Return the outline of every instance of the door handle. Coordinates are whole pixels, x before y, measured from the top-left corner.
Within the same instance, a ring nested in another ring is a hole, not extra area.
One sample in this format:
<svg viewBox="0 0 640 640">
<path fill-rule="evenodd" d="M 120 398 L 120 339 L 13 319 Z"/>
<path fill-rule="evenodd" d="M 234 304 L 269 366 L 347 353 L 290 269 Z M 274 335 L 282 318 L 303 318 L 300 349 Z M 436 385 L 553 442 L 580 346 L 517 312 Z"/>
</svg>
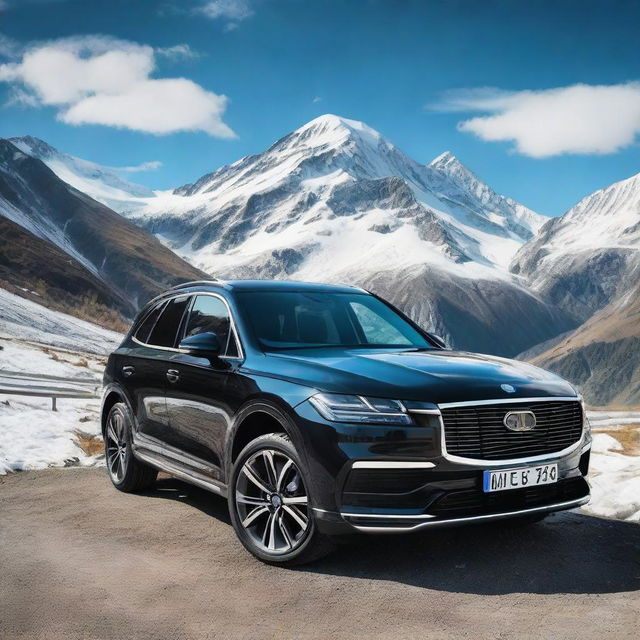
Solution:
<svg viewBox="0 0 640 640">
<path fill-rule="evenodd" d="M 169 381 L 169 382 L 174 383 L 178 381 L 180 376 L 179 371 L 174 369 L 170 369 L 166 371 L 166 376 Z"/>
<path fill-rule="evenodd" d="M 127 365 L 122 367 L 122 372 L 125 377 L 128 377 L 135 373 L 135 367 L 134 367 L 130 365 Z"/>
</svg>

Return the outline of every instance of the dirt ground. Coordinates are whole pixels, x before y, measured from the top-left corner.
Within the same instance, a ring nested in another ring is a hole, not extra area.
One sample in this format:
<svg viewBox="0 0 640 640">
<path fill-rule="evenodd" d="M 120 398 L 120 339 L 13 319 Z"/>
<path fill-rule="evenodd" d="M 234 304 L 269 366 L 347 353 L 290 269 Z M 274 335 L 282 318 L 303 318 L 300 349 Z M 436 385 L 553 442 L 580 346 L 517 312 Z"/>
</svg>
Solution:
<svg viewBox="0 0 640 640">
<path fill-rule="evenodd" d="M 103 469 L 75 469 L 28 472 L 0 477 L 0 639 L 22 639 L 237 638 L 394 638 L 637 638 L 640 621 L 640 525 L 570 513 L 560 514 L 528 529 L 506 529 L 497 524 L 402 536 L 365 537 L 316 564 L 293 570 L 268 567 L 251 558 L 235 539 L 223 499 L 172 479 L 160 479 L 157 490 L 144 495 L 124 495 L 112 488 Z"/>
</svg>

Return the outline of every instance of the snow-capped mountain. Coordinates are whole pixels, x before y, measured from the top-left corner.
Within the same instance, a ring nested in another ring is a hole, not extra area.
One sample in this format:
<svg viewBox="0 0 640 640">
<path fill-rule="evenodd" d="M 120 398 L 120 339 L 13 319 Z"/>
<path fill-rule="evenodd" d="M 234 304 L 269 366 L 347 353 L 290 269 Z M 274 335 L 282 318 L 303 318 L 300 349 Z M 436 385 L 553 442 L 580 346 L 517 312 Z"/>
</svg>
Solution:
<svg viewBox="0 0 640 640">
<path fill-rule="evenodd" d="M 581 324 L 573 331 L 537 348 L 532 361 L 559 373 L 580 387 L 588 401 L 594 404 L 624 403 L 637 404 L 640 400 L 640 270 L 640 173 L 587 196 L 563 215 L 546 223 L 537 236 L 522 247 L 515 257 L 512 266 L 513 271 L 527 278 L 534 289 Z"/>
<path fill-rule="evenodd" d="M 367 259 L 379 261 L 382 252 L 386 262 L 402 266 L 437 262 L 454 266 L 472 262 L 488 267 L 505 266 L 518 247 L 532 236 L 545 219 L 510 200 L 496 194 L 450 155 L 443 156 L 427 167 L 416 162 L 367 125 L 328 114 L 314 120 L 281 139 L 263 153 L 245 157 L 167 195 L 149 200 L 146 207 L 132 213 L 135 220 L 159 234 L 169 245 L 204 270 L 219 272 L 257 269 L 273 275 L 290 274 L 315 279 L 326 271 L 326 253 L 330 254 L 334 270 L 360 270 L 363 250 Z M 284 247 L 290 250 L 284 260 L 280 253 Z M 358 256 L 349 248 L 358 245 Z"/>
<path fill-rule="evenodd" d="M 42 161 L 62 180 L 96 200 L 119 212 L 131 209 L 136 206 L 140 198 L 154 197 L 154 191 L 144 186 L 130 182 L 122 178 L 114 169 L 78 158 L 60 151 L 40 139 L 30 136 L 10 138 L 11 143 L 25 153 Z"/>
<path fill-rule="evenodd" d="M 40 160 L 25 153 L 7 140 L 0 139 L 0 286 L 54 308 L 72 313 L 88 315 L 104 311 L 112 326 L 124 316 L 131 317 L 144 302 L 172 284 L 185 280 L 201 278 L 204 274 L 179 258 L 150 234 L 103 205 L 65 183 Z"/>
<path fill-rule="evenodd" d="M 640 283 L 637 279 L 626 293 L 597 312 L 574 331 L 568 333 L 530 359 L 533 363 L 556 372 L 578 386 L 589 403 L 595 405 L 639 405 L 640 397 Z"/>
<path fill-rule="evenodd" d="M 498 194 L 486 184 L 481 181 L 451 153 L 447 151 L 429 163 L 428 168 L 432 170 L 429 177 L 430 187 L 442 200 L 464 206 L 470 211 L 483 211 L 498 217 L 495 222 L 501 223 L 518 236 L 530 240 L 548 218 L 532 211 L 514 200 Z"/>
<path fill-rule="evenodd" d="M 564 319 L 528 290 L 522 280 L 508 273 L 507 266 L 518 248 L 533 235 L 546 219 L 490 189 L 449 153 L 424 166 L 408 157 L 382 135 L 360 122 L 325 114 L 272 144 L 265 152 L 240 159 L 170 193 L 158 194 L 126 214 L 200 269 L 222 277 L 248 277 L 350 282 L 373 287 L 412 313 L 418 321 L 451 339 L 458 346 L 511 354 L 566 327 Z"/>
<path fill-rule="evenodd" d="M 537 236 L 522 247 L 515 256 L 511 268 L 513 272 L 527 278 L 533 288 L 558 305 L 578 321 L 583 322 L 595 312 L 625 294 L 627 289 L 640 278 L 640 173 L 628 179 L 613 184 L 586 197 L 560 217 L 547 221 Z"/>
</svg>

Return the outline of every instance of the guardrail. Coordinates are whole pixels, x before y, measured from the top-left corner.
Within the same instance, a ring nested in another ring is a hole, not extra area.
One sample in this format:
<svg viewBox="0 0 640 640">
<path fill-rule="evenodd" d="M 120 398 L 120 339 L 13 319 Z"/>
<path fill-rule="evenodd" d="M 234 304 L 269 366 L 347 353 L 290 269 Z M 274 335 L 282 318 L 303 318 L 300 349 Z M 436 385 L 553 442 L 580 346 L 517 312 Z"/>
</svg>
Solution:
<svg viewBox="0 0 640 640">
<path fill-rule="evenodd" d="M 0 394 L 51 398 L 51 411 L 57 411 L 57 400 L 64 398 L 94 398 L 99 397 L 100 379 L 91 377 L 68 377 L 52 376 L 30 373 L 0 370 Z"/>
</svg>

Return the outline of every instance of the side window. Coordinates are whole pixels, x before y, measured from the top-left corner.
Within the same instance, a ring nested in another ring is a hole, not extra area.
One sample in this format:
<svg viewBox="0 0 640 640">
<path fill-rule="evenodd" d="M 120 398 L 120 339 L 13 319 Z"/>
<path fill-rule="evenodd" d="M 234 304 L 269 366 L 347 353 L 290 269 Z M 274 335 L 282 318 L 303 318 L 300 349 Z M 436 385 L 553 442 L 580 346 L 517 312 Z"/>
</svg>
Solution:
<svg viewBox="0 0 640 640">
<path fill-rule="evenodd" d="M 201 295 L 196 297 L 190 313 L 186 328 L 185 337 L 207 332 L 214 332 L 218 337 L 221 347 L 220 354 L 234 357 L 238 356 L 237 344 L 231 328 L 231 323 L 227 305 L 218 297 Z"/>
<path fill-rule="evenodd" d="M 183 296 L 171 299 L 164 308 L 153 329 L 150 336 L 146 342 L 152 346 L 174 347 L 177 334 L 185 309 L 189 300 L 189 296 Z"/>
<path fill-rule="evenodd" d="M 159 303 L 148 313 L 139 326 L 134 335 L 137 340 L 143 343 L 147 343 L 150 334 L 166 302 L 165 300 Z"/>
<path fill-rule="evenodd" d="M 368 307 L 363 304 L 356 302 L 351 302 L 351 306 L 354 312 L 364 334 L 365 338 L 368 343 L 382 345 L 386 344 L 393 345 L 410 345 L 411 341 L 405 336 L 388 321 Z"/>
</svg>

